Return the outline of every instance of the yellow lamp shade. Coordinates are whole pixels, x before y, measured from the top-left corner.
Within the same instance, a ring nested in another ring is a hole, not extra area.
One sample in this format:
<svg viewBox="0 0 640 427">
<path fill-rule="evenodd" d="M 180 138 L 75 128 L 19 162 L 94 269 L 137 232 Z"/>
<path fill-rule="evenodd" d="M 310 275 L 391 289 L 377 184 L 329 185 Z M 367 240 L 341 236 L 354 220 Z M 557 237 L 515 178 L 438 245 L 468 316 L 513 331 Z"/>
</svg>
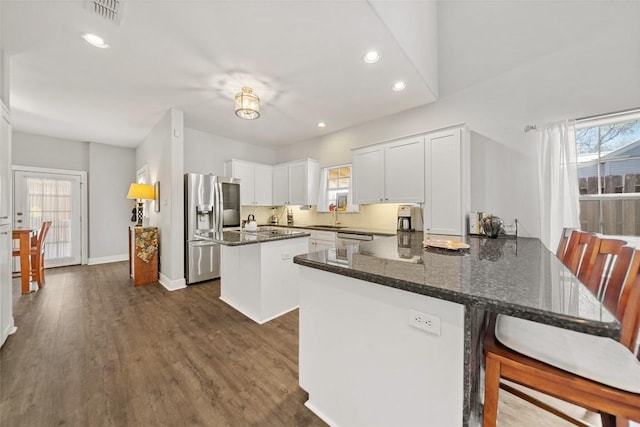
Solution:
<svg viewBox="0 0 640 427">
<path fill-rule="evenodd" d="M 155 195 L 154 186 L 147 184 L 142 184 L 132 183 L 130 186 L 127 197 L 129 199 L 142 199 L 155 200 Z"/>
</svg>

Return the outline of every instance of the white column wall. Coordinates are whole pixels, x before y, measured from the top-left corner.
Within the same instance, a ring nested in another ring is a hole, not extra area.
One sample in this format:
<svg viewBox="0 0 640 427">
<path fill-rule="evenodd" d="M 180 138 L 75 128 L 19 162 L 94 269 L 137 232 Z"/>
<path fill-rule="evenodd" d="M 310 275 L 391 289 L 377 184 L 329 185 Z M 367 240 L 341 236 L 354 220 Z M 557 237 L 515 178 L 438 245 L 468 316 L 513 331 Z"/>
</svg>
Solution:
<svg viewBox="0 0 640 427">
<path fill-rule="evenodd" d="M 136 169 L 147 165 L 150 183 L 160 182 L 160 212 L 151 211 L 147 213 L 150 219 L 150 225 L 159 227 L 160 239 L 160 281 L 169 291 L 186 287 L 184 272 L 184 239 L 183 184 L 184 140 L 183 117 L 182 111 L 170 109 L 160 120 L 136 149 Z"/>
</svg>

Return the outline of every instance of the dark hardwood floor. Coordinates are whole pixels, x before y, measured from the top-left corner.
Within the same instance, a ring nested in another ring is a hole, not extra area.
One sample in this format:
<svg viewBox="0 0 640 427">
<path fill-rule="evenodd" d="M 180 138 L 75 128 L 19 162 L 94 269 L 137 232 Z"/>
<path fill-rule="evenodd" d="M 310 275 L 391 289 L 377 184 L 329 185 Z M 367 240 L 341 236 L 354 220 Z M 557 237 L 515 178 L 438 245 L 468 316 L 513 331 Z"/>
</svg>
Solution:
<svg viewBox="0 0 640 427">
<path fill-rule="evenodd" d="M 20 295 L 19 279 L 14 279 L 14 315 L 18 330 L 0 350 L 0 426 L 194 426 L 324 426 L 323 422 L 304 406 L 307 394 L 298 387 L 298 310 L 261 325 L 257 325 L 218 299 L 220 292 L 218 281 L 208 282 L 170 293 L 158 284 L 135 288 L 128 276 L 128 263 L 121 262 L 94 266 L 76 266 L 46 270 L 46 287 L 35 293 Z M 564 426 L 569 424 L 506 393 L 501 393 L 498 425 L 502 427 L 541 426 Z"/>
<path fill-rule="evenodd" d="M 298 385 L 298 312 L 293 312 L 260 326 L 251 321 L 219 300 L 219 281 L 212 281 L 170 293 L 158 284 L 135 288 L 128 276 L 128 264 L 123 262 L 93 266 L 78 266 L 46 270 L 46 286 L 38 292 L 25 295 L 19 294 L 18 279 L 14 279 L 14 317 L 19 330 L 7 340 L 0 352 L 0 426 L 246 426 L 320 426 L 325 424 L 303 405 L 307 395 Z"/>
</svg>

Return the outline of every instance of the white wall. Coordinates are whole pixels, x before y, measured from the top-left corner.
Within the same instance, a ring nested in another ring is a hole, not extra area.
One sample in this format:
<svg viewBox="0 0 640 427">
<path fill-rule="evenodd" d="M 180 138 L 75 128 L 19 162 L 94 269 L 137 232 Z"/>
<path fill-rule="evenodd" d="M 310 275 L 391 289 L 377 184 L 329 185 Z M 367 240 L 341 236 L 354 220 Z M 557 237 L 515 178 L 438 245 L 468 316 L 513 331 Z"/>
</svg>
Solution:
<svg viewBox="0 0 640 427">
<path fill-rule="evenodd" d="M 9 89 L 10 85 L 9 72 L 9 61 L 8 57 L 4 51 L 3 44 L 3 35 L 1 30 L 0 32 L 0 100 L 8 109 L 10 106 L 10 93 Z M 2 14 L 3 2 L 0 2 L 0 28 L 2 25 Z"/>
<path fill-rule="evenodd" d="M 129 183 L 135 182 L 135 153 L 133 149 L 114 147 L 96 143 L 68 140 L 14 131 L 12 135 L 12 165 L 69 170 L 86 171 L 88 175 L 88 251 L 89 263 L 109 262 L 128 259 L 127 230 L 132 202 L 126 198 Z"/>
<path fill-rule="evenodd" d="M 58 169 L 89 171 L 89 145 L 87 142 L 75 141 L 57 138 L 14 131 L 12 135 L 13 139 L 12 165 L 39 167 Z"/>
<path fill-rule="evenodd" d="M 98 143 L 89 143 L 89 150 L 89 244 L 90 264 L 115 261 L 128 259 L 128 242 L 127 235 L 133 202 L 126 198 L 129 186 L 136 179 L 135 168 L 135 149 L 111 146 Z"/>
<path fill-rule="evenodd" d="M 275 164 L 275 150 L 250 144 L 189 128 L 185 128 L 184 147 L 185 147 L 184 160 L 184 169 L 185 173 L 198 173 L 220 175 L 224 176 L 224 162 L 231 159 L 238 159 L 272 165 Z"/>
<path fill-rule="evenodd" d="M 160 241 L 160 282 L 169 290 L 179 289 L 185 287 L 184 268 L 184 218 L 183 205 L 184 143 L 183 112 L 171 109 L 165 115 L 154 127 L 149 134 L 138 146 L 136 150 L 136 169 L 147 165 L 151 183 L 160 182 L 160 212 L 149 211 L 150 225 L 159 227 Z"/>
<path fill-rule="evenodd" d="M 467 123 L 472 132 L 471 141 L 471 209 L 489 211 L 506 218 L 519 218 L 522 235 L 539 236 L 535 132 L 523 133 L 525 124 L 537 124 L 633 108 L 637 108 L 640 97 L 640 80 L 637 75 L 640 64 L 640 26 L 636 25 L 619 30 L 626 32 L 624 37 L 617 33 L 611 37 L 585 41 L 543 57 L 536 58 L 529 63 L 479 83 L 425 106 L 343 130 L 315 139 L 277 149 L 276 161 L 283 162 L 304 157 L 311 157 L 320 160 L 322 166 L 351 161 L 350 149 L 380 141 L 460 123 Z"/>
</svg>

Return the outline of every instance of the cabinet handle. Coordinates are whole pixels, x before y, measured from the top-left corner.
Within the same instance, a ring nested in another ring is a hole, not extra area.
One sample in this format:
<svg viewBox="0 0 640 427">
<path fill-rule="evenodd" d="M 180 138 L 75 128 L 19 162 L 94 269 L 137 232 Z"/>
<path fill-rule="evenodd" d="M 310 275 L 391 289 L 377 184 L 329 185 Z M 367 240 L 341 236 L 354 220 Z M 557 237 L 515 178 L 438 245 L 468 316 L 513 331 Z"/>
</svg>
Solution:
<svg viewBox="0 0 640 427">
<path fill-rule="evenodd" d="M 7 219 L 10 217 L 8 216 L 4 216 L 0 217 L 0 219 Z"/>
<path fill-rule="evenodd" d="M 1 232 L 0 234 L 5 235 L 6 235 L 9 233 L 5 231 L 6 232 Z"/>
</svg>

